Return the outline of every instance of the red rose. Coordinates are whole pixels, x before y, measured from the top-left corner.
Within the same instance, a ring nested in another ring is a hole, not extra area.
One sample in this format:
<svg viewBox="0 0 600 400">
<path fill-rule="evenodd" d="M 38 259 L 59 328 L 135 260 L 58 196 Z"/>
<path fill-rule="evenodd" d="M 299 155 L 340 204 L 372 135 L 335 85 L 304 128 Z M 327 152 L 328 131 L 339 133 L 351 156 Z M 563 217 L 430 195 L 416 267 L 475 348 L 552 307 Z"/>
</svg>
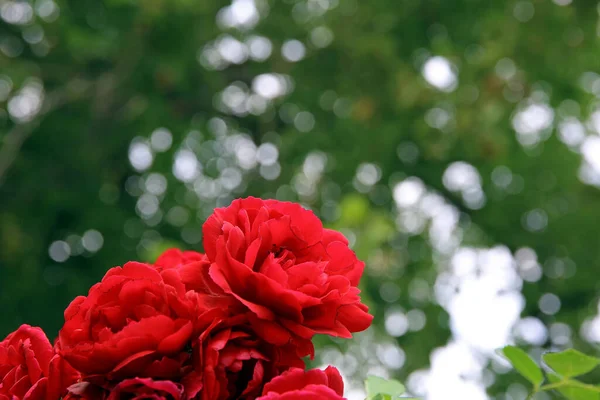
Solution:
<svg viewBox="0 0 600 400">
<path fill-rule="evenodd" d="M 178 268 L 184 265 L 194 262 L 205 262 L 209 264 L 208 258 L 204 254 L 193 251 L 182 251 L 176 248 L 172 248 L 167 250 L 160 255 L 154 264 L 155 268 L 161 269 Z"/>
<path fill-rule="evenodd" d="M 111 392 L 108 400 L 128 399 L 133 400 L 143 399 L 166 400 L 178 400 L 183 399 L 183 387 L 179 384 L 168 381 L 154 381 L 151 379 L 134 378 L 123 381 L 116 386 Z"/>
<path fill-rule="evenodd" d="M 256 400 L 302 400 L 306 399 L 317 400 L 343 400 L 343 391 L 344 387 L 343 382 L 338 370 L 334 367 L 329 366 L 324 370 L 316 369 L 305 371 L 301 369 L 292 369 L 275 378 L 264 386 L 263 395 Z"/>
<path fill-rule="evenodd" d="M 63 398 L 63 400 L 103 400 L 107 399 L 109 395 L 109 391 L 102 387 L 88 382 L 82 381 L 72 385 L 68 388 L 68 392 Z"/>
<path fill-rule="evenodd" d="M 280 345 L 288 342 L 294 336 L 309 340 L 316 332 L 347 338 L 351 337 L 351 333 L 364 330 L 371 324 L 372 316 L 368 314 L 368 308 L 360 301 L 358 285 L 364 266 L 349 248 L 347 240 L 337 232 L 323 228 L 319 219 L 312 213 L 293 203 L 248 198 L 234 201 L 229 207 L 217 209 L 203 226 L 205 252 L 212 262 L 209 273 L 214 282 L 226 293 L 231 294 L 247 307 L 253 315 L 252 323 L 265 339 Z"/>
<path fill-rule="evenodd" d="M 69 387 L 69 392 L 64 398 L 64 400 L 111 400 L 128 399 L 133 400 L 140 399 L 171 400 L 185 399 L 183 387 L 181 384 L 170 381 L 156 381 L 150 378 L 130 378 L 112 385 L 108 385 L 104 387 L 88 382 L 80 382 Z"/>
<path fill-rule="evenodd" d="M 193 290 L 199 293 L 212 295 L 210 297 L 226 297 L 229 299 L 221 299 L 217 300 L 231 303 L 230 296 L 224 294 L 223 290 L 213 282 L 209 275 L 210 262 L 206 255 L 192 251 L 182 251 L 175 248 L 167 250 L 159 256 L 153 266 L 159 271 L 163 271 L 169 269 L 175 269 L 179 274 L 182 282 L 184 283 L 186 290 Z M 223 308 L 224 304 L 215 304 Z M 211 299 L 205 299 L 210 302 Z"/>
<path fill-rule="evenodd" d="M 78 379 L 78 373 L 61 357 L 55 353 L 51 344 L 42 329 L 23 324 L 18 330 L 8 335 L 0 344 L 0 400 L 19 399 L 26 400 L 58 400 L 66 391 L 67 387 Z"/>
<path fill-rule="evenodd" d="M 182 366 L 189 358 L 189 354 L 184 350 L 195 334 L 199 333 L 204 317 L 210 324 L 211 317 L 199 302 L 199 297 L 193 292 L 187 292 L 176 270 L 170 269 L 160 272 L 145 264 L 131 262 L 122 267 L 115 267 L 108 271 L 101 282 L 91 288 L 87 297 L 81 296 L 75 299 L 65 311 L 65 323 L 59 334 L 59 341 L 62 355 L 86 377 L 93 375 L 104 375 L 110 380 L 132 377 L 170 378 L 180 375 Z"/>
<path fill-rule="evenodd" d="M 194 366 L 194 371 L 182 380 L 188 397 L 203 400 L 255 399 L 261 393 L 264 383 L 291 367 L 304 367 L 304 362 L 296 355 L 297 351 L 292 345 L 278 347 L 266 342 L 255 334 L 243 315 L 215 321 L 212 326 L 202 333 L 193 348 Z"/>
</svg>

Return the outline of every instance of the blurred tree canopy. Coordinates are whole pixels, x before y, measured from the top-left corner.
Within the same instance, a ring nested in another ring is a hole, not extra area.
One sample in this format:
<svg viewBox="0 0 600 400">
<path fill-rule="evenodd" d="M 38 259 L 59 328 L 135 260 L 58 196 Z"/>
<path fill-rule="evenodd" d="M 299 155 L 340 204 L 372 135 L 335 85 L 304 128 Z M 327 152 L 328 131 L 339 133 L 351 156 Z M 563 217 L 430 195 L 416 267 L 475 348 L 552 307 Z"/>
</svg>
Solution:
<svg viewBox="0 0 600 400">
<path fill-rule="evenodd" d="M 574 346 L 589 350 L 600 338 L 597 276 L 600 264 L 600 9 L 597 1 L 545 0 L 493 1 L 469 0 L 268 0 L 200 1 L 185 0 L 0 0 L 0 337 L 26 322 L 56 333 L 62 324 L 62 310 L 75 296 L 83 294 L 109 268 L 133 259 L 152 261 L 161 250 L 173 246 L 201 250 L 201 224 L 216 206 L 227 205 L 233 198 L 251 195 L 297 201 L 314 210 L 328 226 L 344 231 L 368 266 L 362 286 L 378 325 L 367 339 L 376 344 L 379 364 L 356 364 L 333 350 L 338 343 L 323 339 L 321 345 L 331 349 L 321 361 L 339 362 L 362 377 L 367 368 L 407 380 L 411 391 L 440 399 L 421 385 L 415 370 L 437 377 L 433 349 L 466 346 L 478 366 L 466 381 L 501 398 L 517 398 L 521 390 L 494 357 L 492 349 L 512 341 L 528 344 L 539 357 L 540 347 Z"/>
</svg>

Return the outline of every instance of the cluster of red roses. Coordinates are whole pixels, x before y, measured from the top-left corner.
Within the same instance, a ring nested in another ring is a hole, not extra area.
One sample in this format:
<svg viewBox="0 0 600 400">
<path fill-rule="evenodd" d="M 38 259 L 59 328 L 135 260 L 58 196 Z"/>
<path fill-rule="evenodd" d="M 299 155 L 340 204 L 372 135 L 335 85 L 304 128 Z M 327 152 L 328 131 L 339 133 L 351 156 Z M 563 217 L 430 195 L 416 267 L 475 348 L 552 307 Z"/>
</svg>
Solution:
<svg viewBox="0 0 600 400">
<path fill-rule="evenodd" d="M 234 201 L 229 207 L 217 209 L 203 226 L 205 254 L 168 249 L 153 265 L 134 262 L 110 269 L 101 281 L 93 286 L 87 295 L 76 298 L 65 311 L 65 323 L 53 347 L 41 329 L 24 325 L 0 343 L 0 400 L 117 399 L 343 399 L 343 382 L 334 366 L 323 370 L 305 370 L 302 357 L 315 355 L 311 339 L 316 333 L 345 338 L 370 326 L 372 317 L 360 299 L 357 287 L 364 268 L 340 233 L 323 228 L 317 217 L 297 204 L 252 198 Z"/>
</svg>

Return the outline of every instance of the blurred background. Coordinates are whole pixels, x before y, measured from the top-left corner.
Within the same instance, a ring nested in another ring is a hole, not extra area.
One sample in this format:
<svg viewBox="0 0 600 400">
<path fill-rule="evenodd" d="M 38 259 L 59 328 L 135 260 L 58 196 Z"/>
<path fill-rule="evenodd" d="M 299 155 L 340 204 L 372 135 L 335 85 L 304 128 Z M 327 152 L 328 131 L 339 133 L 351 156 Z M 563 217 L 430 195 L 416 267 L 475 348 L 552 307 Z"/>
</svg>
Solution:
<svg viewBox="0 0 600 400">
<path fill-rule="evenodd" d="M 348 342 L 319 338 L 316 365 L 335 364 L 346 375 L 349 400 L 364 398 L 362 379 L 368 374 L 401 379 L 413 394 L 429 399 L 525 399 L 526 386 L 493 351 L 507 343 L 518 343 L 537 358 L 543 350 L 572 346 L 593 353 L 600 338 L 599 293 L 600 245 L 600 6 L 592 0 L 372 0 L 244 0 L 222 1 L 166 0 L 0 0 L 0 337 L 26 322 L 43 327 L 52 338 L 62 324 L 62 310 L 77 295 L 84 294 L 109 268 L 133 259 L 151 261 L 167 247 L 202 250 L 201 226 L 214 207 L 226 205 L 234 198 L 250 195 L 300 202 L 321 217 L 327 226 L 343 232 L 367 267 L 362 283 L 364 298 L 377 318 L 373 328 Z"/>
</svg>

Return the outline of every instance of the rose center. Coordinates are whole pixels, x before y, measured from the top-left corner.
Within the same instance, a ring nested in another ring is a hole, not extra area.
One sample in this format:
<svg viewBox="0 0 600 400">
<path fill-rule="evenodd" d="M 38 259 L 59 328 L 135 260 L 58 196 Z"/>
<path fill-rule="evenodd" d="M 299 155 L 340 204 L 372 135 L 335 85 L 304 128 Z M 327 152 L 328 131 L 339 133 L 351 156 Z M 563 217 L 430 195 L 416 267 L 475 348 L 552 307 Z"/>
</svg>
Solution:
<svg viewBox="0 0 600 400">
<path fill-rule="evenodd" d="M 294 253 L 286 248 L 282 246 L 278 246 L 274 244 L 271 251 L 274 257 L 275 262 L 277 262 L 285 271 L 296 263 L 296 257 Z"/>
<path fill-rule="evenodd" d="M 248 387 L 249 383 L 253 380 L 255 369 L 259 360 L 253 359 L 243 361 L 241 370 L 236 372 L 228 369 L 227 374 L 229 378 L 229 387 L 228 389 L 231 399 L 237 399 L 241 397 L 244 392 Z"/>
</svg>

